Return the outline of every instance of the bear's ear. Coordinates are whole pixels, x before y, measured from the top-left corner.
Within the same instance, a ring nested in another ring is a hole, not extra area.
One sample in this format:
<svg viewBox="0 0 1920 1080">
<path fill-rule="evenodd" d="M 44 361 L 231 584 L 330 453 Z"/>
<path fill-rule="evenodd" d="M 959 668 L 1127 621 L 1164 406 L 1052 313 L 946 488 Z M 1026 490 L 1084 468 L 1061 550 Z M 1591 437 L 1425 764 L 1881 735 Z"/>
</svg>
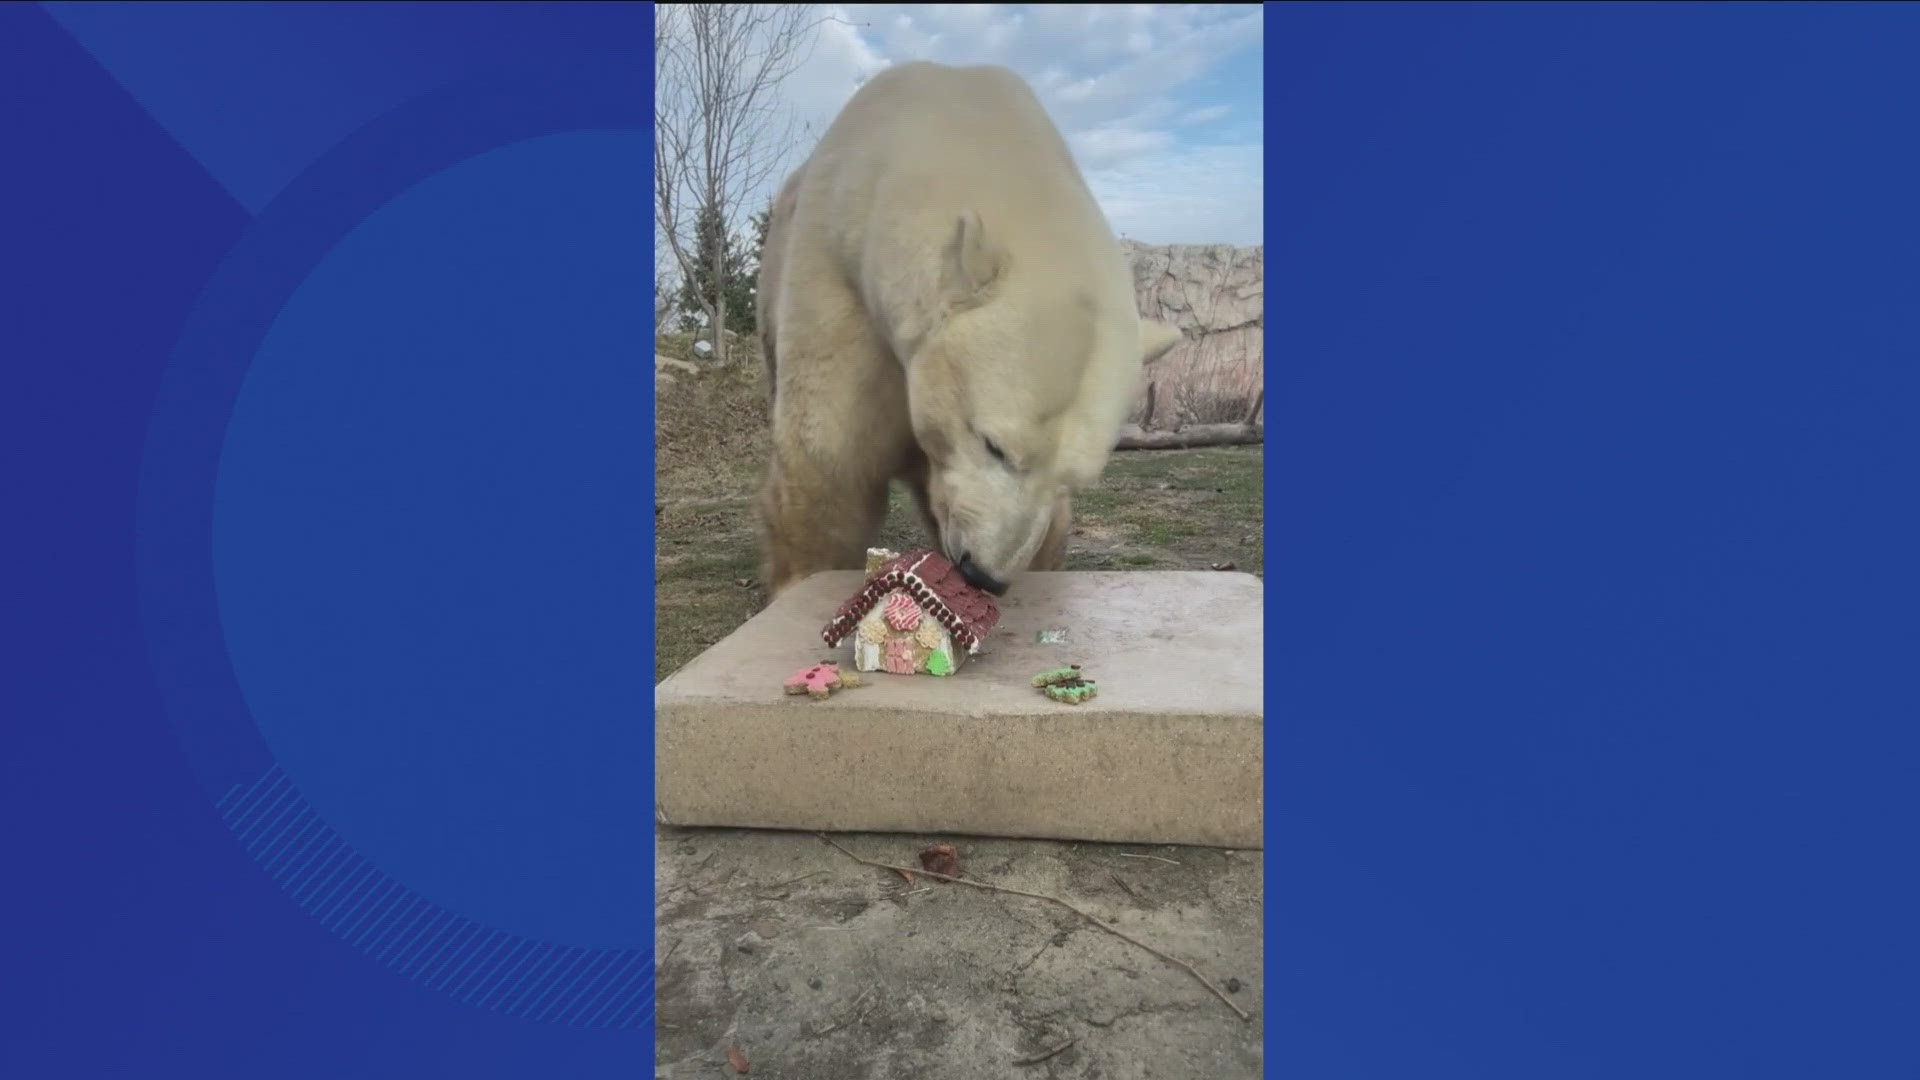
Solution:
<svg viewBox="0 0 1920 1080">
<path fill-rule="evenodd" d="M 1161 358 L 1183 339 L 1178 328 L 1156 321 L 1143 319 L 1139 322 L 1143 366 L 1150 365 Z"/>
<path fill-rule="evenodd" d="M 959 215 L 955 228 L 946 248 L 943 271 L 944 284 L 949 301 L 957 306 L 964 306 L 976 300 L 1000 275 L 1004 268 L 1007 256 L 1004 250 L 991 241 L 977 212 L 969 210 Z"/>
</svg>

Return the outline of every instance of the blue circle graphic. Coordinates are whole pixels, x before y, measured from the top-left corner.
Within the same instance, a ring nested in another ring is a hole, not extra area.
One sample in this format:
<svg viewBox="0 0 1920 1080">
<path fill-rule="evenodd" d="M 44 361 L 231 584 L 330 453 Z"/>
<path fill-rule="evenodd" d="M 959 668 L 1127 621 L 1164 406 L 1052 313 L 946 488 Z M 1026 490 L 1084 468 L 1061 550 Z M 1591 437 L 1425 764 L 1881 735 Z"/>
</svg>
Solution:
<svg viewBox="0 0 1920 1080">
<path fill-rule="evenodd" d="M 645 836 L 654 816 L 637 773 L 645 767 L 651 662 L 630 647 L 646 637 L 651 579 L 638 551 L 651 521 L 640 512 L 647 485 L 645 366 L 631 345 L 646 338 L 647 255 L 632 240 L 645 232 L 645 135 L 588 130 L 526 140 L 466 159 L 387 202 L 342 237 L 291 294 L 253 356 L 226 429 L 212 511 L 212 569 L 225 645 L 246 706 L 274 759 L 316 812 L 354 851 L 434 904 L 493 928 L 546 941 L 585 945 L 641 942 L 647 935 Z"/>
</svg>

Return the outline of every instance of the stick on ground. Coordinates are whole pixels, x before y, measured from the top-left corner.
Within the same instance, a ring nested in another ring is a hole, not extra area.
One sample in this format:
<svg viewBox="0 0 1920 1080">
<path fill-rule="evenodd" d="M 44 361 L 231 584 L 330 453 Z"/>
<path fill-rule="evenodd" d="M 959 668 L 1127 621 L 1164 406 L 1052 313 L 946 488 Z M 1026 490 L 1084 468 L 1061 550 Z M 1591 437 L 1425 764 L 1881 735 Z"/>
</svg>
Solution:
<svg viewBox="0 0 1920 1080">
<path fill-rule="evenodd" d="M 874 988 L 870 985 L 857 997 L 850 1008 L 849 1013 L 840 1020 L 824 1028 L 819 1029 L 813 1032 L 815 1037 L 821 1037 L 863 1017 L 866 1011 L 862 1004 L 872 992 Z"/>
<path fill-rule="evenodd" d="M 1094 925 L 1172 964 L 1184 969 L 1224 1003 L 1244 1022 L 1252 1018 L 1191 964 L 1149 945 L 1061 898 L 918 869 L 914 873 L 984 890 L 1028 897 L 1056 904 L 1073 912 Z M 821 840 L 856 862 L 873 867 L 897 872 L 907 868 L 863 858 L 840 845 L 824 834 L 817 834 Z"/>
<path fill-rule="evenodd" d="M 1041 1063 L 1063 1052 L 1078 1043 L 1079 1039 L 1075 1037 L 1051 1049 L 1034 1056 L 1015 1060 L 1013 1064 L 1017 1066 L 1026 1066 Z"/>
<path fill-rule="evenodd" d="M 824 872 L 825 871 L 811 871 L 777 883 L 770 888 L 779 888 L 791 885 Z"/>
</svg>

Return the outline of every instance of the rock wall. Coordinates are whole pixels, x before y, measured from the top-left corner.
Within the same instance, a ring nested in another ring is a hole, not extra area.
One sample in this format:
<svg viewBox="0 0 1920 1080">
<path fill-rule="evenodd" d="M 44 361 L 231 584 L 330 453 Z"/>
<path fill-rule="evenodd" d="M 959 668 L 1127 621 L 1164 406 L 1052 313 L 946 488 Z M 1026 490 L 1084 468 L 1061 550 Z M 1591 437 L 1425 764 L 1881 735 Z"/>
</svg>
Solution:
<svg viewBox="0 0 1920 1080">
<path fill-rule="evenodd" d="M 1186 339 L 1149 370 L 1153 407 L 1148 426 L 1158 428 L 1185 424 L 1239 421 L 1263 384 L 1264 248 L 1223 245 L 1149 245 L 1122 239 L 1121 246 L 1132 270 L 1140 315 L 1178 326 Z M 1140 422 L 1149 397 L 1143 390 L 1132 420 Z"/>
</svg>

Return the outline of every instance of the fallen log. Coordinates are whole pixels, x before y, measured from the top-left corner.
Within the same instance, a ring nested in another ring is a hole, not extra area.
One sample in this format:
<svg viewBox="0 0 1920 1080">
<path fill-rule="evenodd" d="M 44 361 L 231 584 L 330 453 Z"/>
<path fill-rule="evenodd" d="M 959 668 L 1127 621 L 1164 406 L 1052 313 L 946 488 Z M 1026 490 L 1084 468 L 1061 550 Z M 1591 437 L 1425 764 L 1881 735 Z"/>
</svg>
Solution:
<svg viewBox="0 0 1920 1080">
<path fill-rule="evenodd" d="M 1115 448 L 1123 450 L 1135 449 L 1143 450 L 1262 444 L 1264 435 L 1264 425 L 1260 423 L 1248 424 L 1214 424 L 1189 426 L 1178 430 L 1143 431 L 1136 425 L 1124 425 Z"/>
</svg>

